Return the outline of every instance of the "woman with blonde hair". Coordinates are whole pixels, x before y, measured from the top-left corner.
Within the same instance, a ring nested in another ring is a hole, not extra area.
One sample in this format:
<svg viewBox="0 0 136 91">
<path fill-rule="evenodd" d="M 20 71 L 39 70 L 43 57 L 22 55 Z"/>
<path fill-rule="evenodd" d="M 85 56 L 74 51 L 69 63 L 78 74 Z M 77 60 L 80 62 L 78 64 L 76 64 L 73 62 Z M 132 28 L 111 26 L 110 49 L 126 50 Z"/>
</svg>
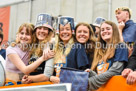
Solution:
<svg viewBox="0 0 136 91">
<path fill-rule="evenodd" d="M 29 62 L 29 66 L 30 65 L 37 61 L 37 59 L 41 57 L 43 55 L 43 51 L 47 52 L 46 53 L 46 57 L 47 57 L 46 61 L 42 62 L 41 65 L 40 65 L 32 72 L 31 72 L 29 76 L 24 76 L 22 80 L 23 83 L 30 83 L 26 81 L 28 80 L 28 79 L 32 81 L 33 82 L 37 82 L 48 81 L 51 75 L 52 77 L 53 73 L 54 67 L 53 69 L 54 62 L 53 58 L 55 53 L 54 52 L 54 51 L 50 49 L 51 42 L 50 44 L 50 42 L 52 38 L 53 33 L 53 29 L 52 24 L 53 26 L 52 17 L 52 16 L 48 14 L 46 14 L 42 13 L 44 14 L 39 14 L 37 17 L 36 25 L 34 29 L 33 36 L 33 41 L 34 39 L 33 46 L 31 54 L 31 57 Z"/>
<path fill-rule="evenodd" d="M 16 42 L 10 46 L 6 49 L 6 76 L 7 80 L 5 81 L 7 81 L 6 85 L 14 85 L 12 84 L 20 80 L 21 80 L 24 74 L 28 74 L 38 67 L 41 63 L 47 59 L 46 55 L 44 52 L 43 54 L 38 60 L 31 65 L 25 66 L 28 64 L 30 57 L 30 51 L 31 51 L 30 47 L 32 43 L 32 38 L 33 40 L 32 34 L 34 27 L 32 24 L 28 23 L 25 23 L 20 26 L 18 31 L 17 34 Z"/>
<path fill-rule="evenodd" d="M 115 23 L 114 23 L 110 21 L 104 21 L 100 27 L 100 31 L 98 39 L 98 42 L 96 46 L 94 57 L 90 72 L 89 81 L 89 88 L 90 90 L 94 90 L 98 89 L 101 85 L 105 84 L 112 76 L 120 74 L 124 67 L 125 62 L 129 61 L 128 60 L 128 50 L 125 44 L 120 42 L 120 38 L 118 28 Z"/>
<path fill-rule="evenodd" d="M 54 62 L 55 66 L 59 68 L 62 67 L 66 67 L 78 69 L 83 70 L 87 68 L 88 68 L 88 61 L 86 53 L 84 48 L 83 45 L 74 42 L 74 34 L 73 36 L 74 30 L 74 19 L 72 17 L 68 17 L 62 16 L 64 17 L 59 17 L 58 20 L 58 27 L 57 32 L 60 34 L 57 34 L 55 38 L 56 38 L 55 41 L 56 39 L 55 52 L 56 54 L 54 58 Z M 59 81 L 59 77 L 60 69 L 55 69 L 56 74 L 56 78 L 51 77 L 51 79 L 50 80 L 55 83 L 58 83 Z"/>
</svg>

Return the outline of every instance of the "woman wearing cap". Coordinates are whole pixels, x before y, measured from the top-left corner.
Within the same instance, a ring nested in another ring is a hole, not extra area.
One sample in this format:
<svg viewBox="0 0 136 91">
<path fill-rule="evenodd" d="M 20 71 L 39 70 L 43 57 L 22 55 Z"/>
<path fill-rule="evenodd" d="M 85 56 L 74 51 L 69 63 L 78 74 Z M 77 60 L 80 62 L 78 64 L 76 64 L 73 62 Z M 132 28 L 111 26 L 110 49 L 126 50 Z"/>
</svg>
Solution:
<svg viewBox="0 0 136 91">
<path fill-rule="evenodd" d="M 82 22 L 80 24 L 79 22 L 75 28 L 75 38 L 78 43 L 80 43 L 85 47 L 88 59 L 89 63 L 88 61 L 89 65 L 88 65 L 90 69 L 92 62 L 94 54 L 95 47 L 95 43 L 96 39 L 93 31 L 90 25 L 86 23 Z"/>
<path fill-rule="evenodd" d="M 105 21 L 105 19 L 101 17 L 97 17 L 94 23 L 93 24 L 95 27 L 96 32 L 95 30 L 95 36 L 98 37 L 100 31 L 100 27 L 101 23 Z"/>
<path fill-rule="evenodd" d="M 116 24 L 110 21 L 106 21 L 104 22 L 103 22 L 100 28 L 100 31 L 98 39 L 99 44 L 95 50 L 94 58 L 92 64 L 89 77 L 89 89 L 91 90 L 95 90 L 97 89 L 107 82 L 112 76 L 119 75 L 123 69 L 124 67 L 125 62 L 129 61 L 128 60 L 128 50 L 125 44 L 123 43 L 121 43 L 119 35 L 118 26 L 117 28 Z"/>
<path fill-rule="evenodd" d="M 81 44 L 77 43 L 74 43 L 74 35 L 71 34 L 74 32 L 74 19 L 70 17 L 59 17 L 58 20 L 59 21 L 58 24 L 58 31 L 56 31 L 60 34 L 57 34 L 55 38 L 56 38 L 56 44 L 55 49 L 56 47 L 55 52 L 56 54 L 54 58 L 54 63 L 56 67 L 67 67 L 83 70 L 87 68 L 88 66 L 88 61 L 86 53 L 84 48 Z M 55 69 L 56 74 L 56 78 L 52 78 L 52 75 L 50 79 L 50 80 L 55 83 L 58 83 L 59 81 L 59 77 L 60 69 Z"/>
<path fill-rule="evenodd" d="M 13 83 L 19 81 L 17 80 L 21 80 L 24 74 L 28 74 L 38 67 L 41 63 L 47 59 L 46 55 L 48 54 L 43 53 L 43 55 L 38 59 L 37 60 L 37 61 L 30 65 L 26 66 L 27 65 L 30 58 L 30 54 L 29 56 L 31 49 L 29 47 L 31 46 L 33 37 L 32 38 L 32 34 L 34 27 L 33 25 L 28 23 L 25 23 L 21 25 L 18 30 L 17 34 L 16 43 L 15 43 L 11 46 L 9 46 L 6 50 L 6 75 L 7 81 L 6 85 L 13 85 Z"/>
<path fill-rule="evenodd" d="M 51 16 L 47 14 L 39 14 L 37 18 L 36 26 L 35 27 L 33 37 L 34 41 L 33 45 L 34 44 L 32 51 L 31 56 L 29 63 L 29 65 L 36 61 L 36 59 L 37 59 L 43 55 L 43 50 L 46 51 L 47 56 L 46 63 L 45 61 L 39 66 L 34 70 L 36 71 L 31 72 L 29 76 L 24 76 L 22 80 L 23 83 L 27 83 L 27 80 L 30 79 L 33 81 L 31 82 L 37 82 L 48 81 L 50 77 L 53 73 L 54 68 L 53 67 L 54 63 L 53 59 L 50 58 L 54 57 L 54 51 L 49 48 L 50 43 L 49 42 L 51 41 L 53 33 L 52 22 L 52 16 Z"/>
</svg>

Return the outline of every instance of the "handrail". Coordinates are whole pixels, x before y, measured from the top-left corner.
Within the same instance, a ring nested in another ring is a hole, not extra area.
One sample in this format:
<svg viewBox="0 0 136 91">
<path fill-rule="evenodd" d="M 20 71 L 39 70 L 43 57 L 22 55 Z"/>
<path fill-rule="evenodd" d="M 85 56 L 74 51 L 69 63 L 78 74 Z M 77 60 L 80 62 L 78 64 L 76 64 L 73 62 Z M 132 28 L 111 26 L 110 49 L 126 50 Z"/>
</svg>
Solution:
<svg viewBox="0 0 136 91">
<path fill-rule="evenodd" d="M 136 83 L 132 85 L 128 85 L 126 82 L 126 79 L 123 77 L 119 75 L 118 76 L 114 76 L 104 85 L 97 90 L 98 91 L 136 91 Z M 48 82 L 42 82 L 36 83 L 26 84 L 16 85 L 8 86 L 4 86 L 0 87 L 0 90 L 6 88 L 13 88 L 22 87 L 33 86 L 46 85 L 53 84 L 53 83 L 46 81 Z"/>
<path fill-rule="evenodd" d="M 8 86 L 1 86 L 0 89 L 8 88 L 12 88 L 21 87 L 32 86 L 45 85 L 53 84 L 54 83 L 48 81 L 46 82 L 40 82 L 27 84 L 14 85 Z"/>
<path fill-rule="evenodd" d="M 114 76 L 104 85 L 97 90 L 98 91 L 136 91 L 136 83 L 132 85 L 128 85 L 126 82 L 126 78 L 123 77 L 119 75 L 120 76 Z"/>
</svg>

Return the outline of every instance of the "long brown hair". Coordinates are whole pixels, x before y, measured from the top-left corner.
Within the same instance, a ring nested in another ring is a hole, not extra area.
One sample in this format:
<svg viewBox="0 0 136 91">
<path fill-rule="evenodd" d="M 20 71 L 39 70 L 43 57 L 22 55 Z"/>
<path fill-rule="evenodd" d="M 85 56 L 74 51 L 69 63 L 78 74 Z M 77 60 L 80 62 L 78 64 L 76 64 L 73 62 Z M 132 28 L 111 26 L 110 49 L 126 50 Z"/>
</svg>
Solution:
<svg viewBox="0 0 136 91">
<path fill-rule="evenodd" d="M 86 52 L 91 55 L 89 56 L 92 57 L 93 57 L 95 46 L 96 38 L 94 32 L 92 28 L 88 23 L 82 22 L 80 23 L 78 23 L 75 28 L 75 37 L 74 37 L 77 43 L 76 36 L 76 32 L 78 27 L 82 25 L 87 27 L 89 30 L 89 37 L 88 41 L 83 45 L 86 47 L 88 47 L 89 44 L 89 48 L 86 48 Z M 90 47 L 91 47 L 91 48 L 90 49 Z"/>
<path fill-rule="evenodd" d="M 106 21 L 101 24 L 101 25 L 105 23 L 112 26 L 112 32 L 113 30 L 112 37 L 110 40 L 110 43 L 114 46 L 108 46 L 107 48 L 103 48 L 107 46 L 106 42 L 103 40 L 100 34 L 101 32 L 101 28 L 100 31 L 98 39 L 98 42 L 101 43 L 96 46 L 97 48 L 96 47 L 93 61 L 91 68 L 93 70 L 95 70 L 97 65 L 99 61 L 103 60 L 104 62 L 108 62 L 106 61 L 114 56 L 116 47 L 115 48 L 116 44 L 118 44 L 120 41 L 121 43 L 120 38 L 120 37 L 117 25 L 113 22 L 109 21 Z M 104 45 L 104 47 L 100 46 L 103 45 Z"/>
</svg>

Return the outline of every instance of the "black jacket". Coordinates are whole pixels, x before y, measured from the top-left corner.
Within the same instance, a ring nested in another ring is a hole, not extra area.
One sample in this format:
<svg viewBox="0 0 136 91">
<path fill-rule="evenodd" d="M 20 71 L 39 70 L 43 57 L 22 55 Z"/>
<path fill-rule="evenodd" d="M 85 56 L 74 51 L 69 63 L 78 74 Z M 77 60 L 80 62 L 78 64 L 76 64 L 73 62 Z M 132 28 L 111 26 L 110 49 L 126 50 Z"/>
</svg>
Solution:
<svg viewBox="0 0 136 91">
<path fill-rule="evenodd" d="M 133 47 L 133 51 L 132 54 L 129 59 L 128 63 L 127 68 L 129 68 L 133 70 L 135 70 L 136 68 L 136 41 Z"/>
</svg>

